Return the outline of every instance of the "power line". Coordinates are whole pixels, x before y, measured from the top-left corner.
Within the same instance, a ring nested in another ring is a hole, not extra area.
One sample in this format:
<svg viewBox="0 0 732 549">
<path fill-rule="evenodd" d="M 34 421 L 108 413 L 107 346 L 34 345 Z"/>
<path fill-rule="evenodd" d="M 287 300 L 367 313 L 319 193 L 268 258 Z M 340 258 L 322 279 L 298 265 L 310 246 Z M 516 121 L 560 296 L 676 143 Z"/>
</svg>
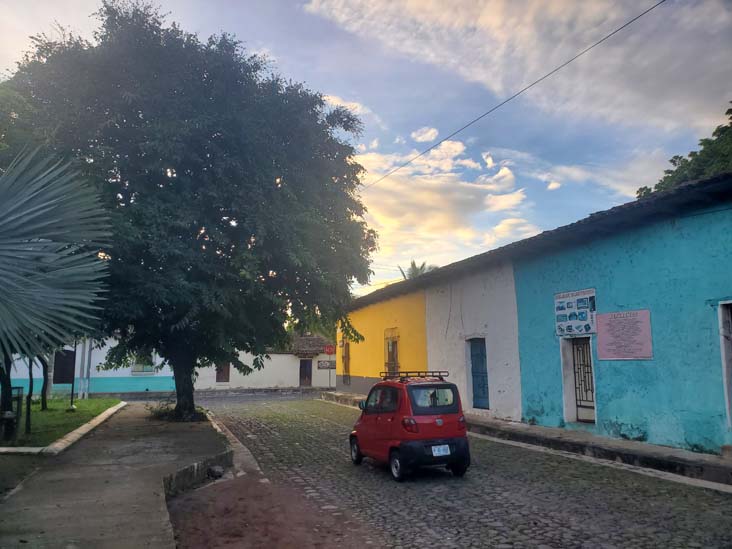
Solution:
<svg viewBox="0 0 732 549">
<path fill-rule="evenodd" d="M 464 125 L 428 148 L 412 157 L 402 164 L 396 167 L 375 181 L 369 184 L 364 186 L 364 188 L 370 188 L 408 165 L 474 124 L 538 84 L 556 73 L 580 57 L 587 53 L 653 10 L 665 2 L 667 0 L 661 0 L 602 38 L 552 70 L 523 88 L 506 99 Z"/>
</svg>

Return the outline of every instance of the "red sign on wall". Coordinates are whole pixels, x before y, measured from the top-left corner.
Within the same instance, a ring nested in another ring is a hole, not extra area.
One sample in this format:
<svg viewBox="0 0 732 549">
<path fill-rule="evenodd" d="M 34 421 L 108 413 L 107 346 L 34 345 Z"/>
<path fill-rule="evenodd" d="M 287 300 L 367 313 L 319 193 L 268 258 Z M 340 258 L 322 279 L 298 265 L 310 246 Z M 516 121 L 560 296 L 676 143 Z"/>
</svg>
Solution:
<svg viewBox="0 0 732 549">
<path fill-rule="evenodd" d="M 331 355 L 335 354 L 335 346 L 331 344 L 329 344 L 324 346 L 324 354 Z"/>
</svg>

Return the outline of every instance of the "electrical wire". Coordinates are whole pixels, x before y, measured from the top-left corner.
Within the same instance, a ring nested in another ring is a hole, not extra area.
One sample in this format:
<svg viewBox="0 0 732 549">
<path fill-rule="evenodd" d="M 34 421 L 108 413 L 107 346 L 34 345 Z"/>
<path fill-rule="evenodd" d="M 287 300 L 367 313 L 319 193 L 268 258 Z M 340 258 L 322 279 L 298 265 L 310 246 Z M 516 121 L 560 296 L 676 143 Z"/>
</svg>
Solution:
<svg viewBox="0 0 732 549">
<path fill-rule="evenodd" d="M 394 168 L 381 177 L 368 185 L 364 185 L 364 189 L 372 187 L 436 148 L 440 145 L 468 128 L 546 79 L 553 75 L 577 59 L 601 44 L 662 4 L 667 0 L 661 0 L 591 45 L 587 47 L 571 58 L 536 80 L 529 84 L 506 99 L 464 125 L 428 148 L 412 157 L 402 164 Z"/>
</svg>

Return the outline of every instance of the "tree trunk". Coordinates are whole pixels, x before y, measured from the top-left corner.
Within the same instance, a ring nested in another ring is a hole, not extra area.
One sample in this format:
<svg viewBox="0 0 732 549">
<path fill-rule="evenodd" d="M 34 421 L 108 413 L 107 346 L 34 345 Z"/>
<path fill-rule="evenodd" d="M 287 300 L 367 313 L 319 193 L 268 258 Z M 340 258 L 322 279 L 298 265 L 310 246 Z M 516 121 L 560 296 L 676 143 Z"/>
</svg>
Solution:
<svg viewBox="0 0 732 549">
<path fill-rule="evenodd" d="M 25 433 L 30 435 L 31 431 L 31 400 L 33 393 L 33 384 L 34 380 L 33 375 L 33 360 L 28 359 L 28 363 L 29 379 L 29 384 L 28 393 L 26 399 L 26 406 L 25 429 Z"/>
<path fill-rule="evenodd" d="M 3 365 L 0 369 L 0 413 L 4 416 L 6 412 L 13 412 L 11 373 L 12 359 L 7 354 L 3 354 Z M 4 425 L 3 434 L 4 440 L 8 441 L 13 440 L 17 421 L 13 418 L 0 418 Z"/>
<path fill-rule="evenodd" d="M 173 369 L 176 391 L 176 404 L 173 417 L 176 421 L 195 421 L 197 417 L 194 401 L 194 392 L 193 377 L 196 360 L 183 352 L 184 353 L 175 353 L 170 359 L 171 365 Z"/>
<path fill-rule="evenodd" d="M 43 380 L 41 394 L 41 410 L 43 411 L 47 410 L 47 399 L 49 376 L 49 365 L 47 360 L 43 356 L 39 355 L 38 359 L 42 367 Z"/>
</svg>

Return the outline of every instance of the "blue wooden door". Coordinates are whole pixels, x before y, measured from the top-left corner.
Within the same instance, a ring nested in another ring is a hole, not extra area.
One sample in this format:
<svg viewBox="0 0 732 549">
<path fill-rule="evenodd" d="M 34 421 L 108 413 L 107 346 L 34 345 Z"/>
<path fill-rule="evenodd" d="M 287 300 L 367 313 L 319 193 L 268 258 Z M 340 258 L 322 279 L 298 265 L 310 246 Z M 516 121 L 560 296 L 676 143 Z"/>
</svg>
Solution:
<svg viewBox="0 0 732 549">
<path fill-rule="evenodd" d="M 475 338 L 469 340 L 470 346 L 470 352 L 471 368 L 473 391 L 473 407 L 489 409 L 488 379 L 485 338 Z"/>
</svg>

